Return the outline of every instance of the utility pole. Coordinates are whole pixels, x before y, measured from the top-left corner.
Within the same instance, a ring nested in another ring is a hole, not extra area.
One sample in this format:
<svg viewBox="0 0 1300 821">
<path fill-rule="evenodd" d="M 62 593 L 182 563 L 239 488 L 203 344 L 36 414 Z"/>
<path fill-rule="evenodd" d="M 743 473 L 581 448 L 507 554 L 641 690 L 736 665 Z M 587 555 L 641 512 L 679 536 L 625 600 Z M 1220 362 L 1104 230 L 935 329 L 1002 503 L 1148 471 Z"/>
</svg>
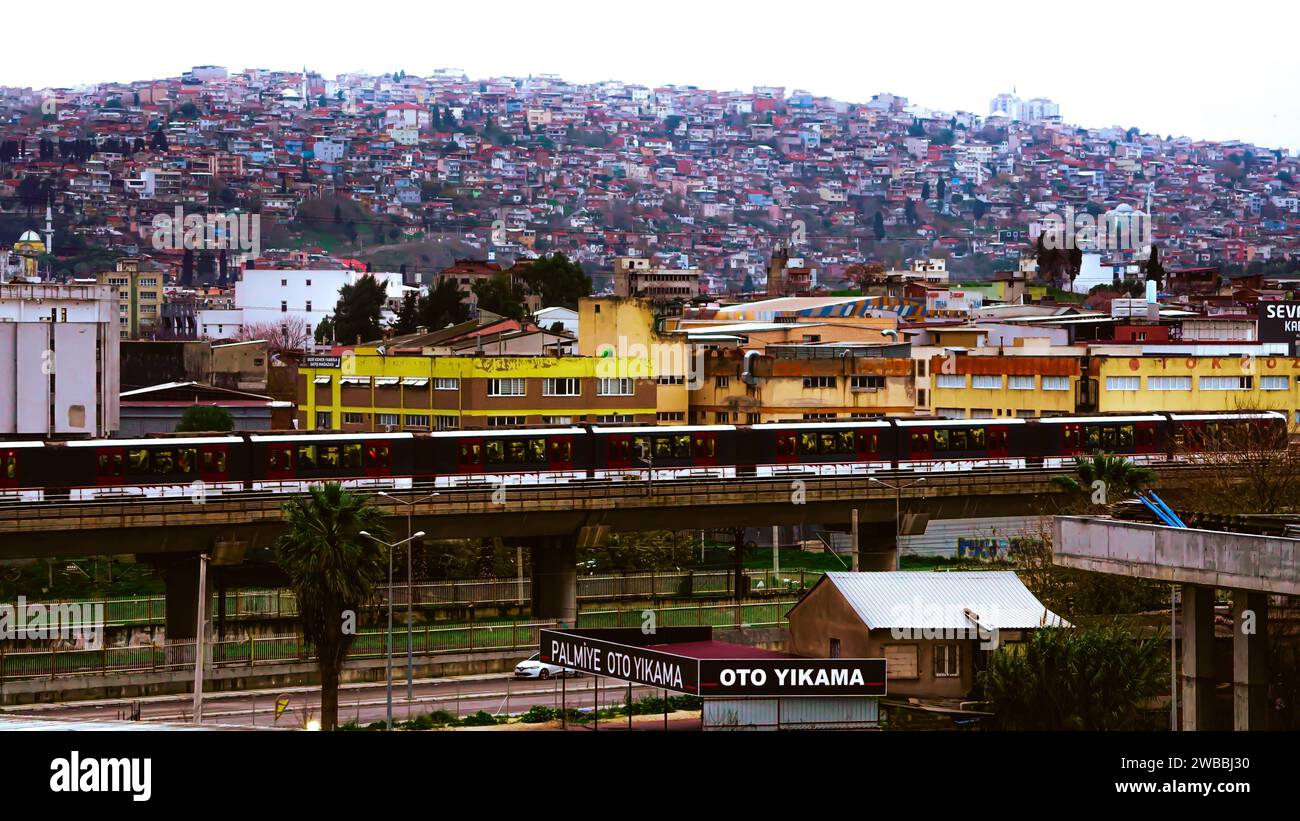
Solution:
<svg viewBox="0 0 1300 821">
<path fill-rule="evenodd" d="M 195 638 L 195 663 L 193 697 L 193 715 L 194 723 L 198 724 L 202 722 L 203 679 L 205 650 L 204 645 L 204 633 L 206 609 L 206 572 L 209 556 L 202 553 L 199 557 L 199 572 L 197 602 L 197 620 Z"/>
</svg>

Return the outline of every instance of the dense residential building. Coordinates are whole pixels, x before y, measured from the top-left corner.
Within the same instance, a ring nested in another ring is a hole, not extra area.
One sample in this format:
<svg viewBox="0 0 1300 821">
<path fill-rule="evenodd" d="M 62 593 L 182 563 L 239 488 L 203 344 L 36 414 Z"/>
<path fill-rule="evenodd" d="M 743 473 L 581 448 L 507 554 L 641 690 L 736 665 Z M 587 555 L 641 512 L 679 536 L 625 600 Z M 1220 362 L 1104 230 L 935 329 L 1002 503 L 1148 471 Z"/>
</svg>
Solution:
<svg viewBox="0 0 1300 821">
<path fill-rule="evenodd" d="M 162 327 L 163 317 L 165 273 L 158 271 L 140 270 L 140 260 L 135 258 L 125 258 L 118 261 L 114 271 L 97 273 L 97 284 L 114 287 L 118 298 L 118 323 L 121 339 L 149 338 Z"/>
</svg>

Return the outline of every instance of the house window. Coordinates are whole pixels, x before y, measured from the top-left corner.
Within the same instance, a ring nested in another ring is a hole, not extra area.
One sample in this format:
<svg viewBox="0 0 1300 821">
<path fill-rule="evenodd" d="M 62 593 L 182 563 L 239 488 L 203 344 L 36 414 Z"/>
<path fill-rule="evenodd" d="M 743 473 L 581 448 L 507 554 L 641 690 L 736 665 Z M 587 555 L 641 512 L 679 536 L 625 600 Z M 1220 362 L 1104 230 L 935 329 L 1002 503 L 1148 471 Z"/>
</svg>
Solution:
<svg viewBox="0 0 1300 821">
<path fill-rule="evenodd" d="M 525 382 L 523 378 L 507 378 L 505 379 L 489 379 L 488 396 L 525 396 Z"/>
<path fill-rule="evenodd" d="M 1252 377 L 1248 376 L 1230 377 L 1208 377 L 1204 376 L 1200 378 L 1199 386 L 1201 390 L 1216 391 L 1250 390 L 1252 386 Z"/>
<path fill-rule="evenodd" d="M 720 376 L 715 378 L 715 384 L 716 388 L 729 388 L 729 377 L 725 376 Z"/>
<path fill-rule="evenodd" d="M 966 386 L 966 378 L 964 374 L 941 374 L 937 376 L 936 388 L 964 389 Z"/>
<path fill-rule="evenodd" d="M 318 429 L 330 429 L 332 426 L 332 412 L 328 411 L 318 411 L 316 414 L 316 423 L 315 427 Z"/>
<path fill-rule="evenodd" d="M 427 429 L 430 425 L 430 416 L 422 414 L 407 414 L 405 418 L 405 423 L 407 427 L 417 427 Z"/>
<path fill-rule="evenodd" d="M 455 378 L 437 378 L 435 381 L 435 390 L 440 390 L 454 391 L 459 389 L 459 380 Z"/>
<path fill-rule="evenodd" d="M 1147 378 L 1147 388 L 1152 391 L 1191 391 L 1191 376 L 1169 376 L 1161 377 L 1153 376 Z"/>
<path fill-rule="evenodd" d="M 561 426 L 572 425 L 572 416 L 545 416 L 542 418 L 543 424 Z"/>
<path fill-rule="evenodd" d="M 656 421 L 661 422 L 677 422 L 684 421 L 684 412 L 658 412 L 656 415 Z"/>
<path fill-rule="evenodd" d="M 887 663 L 887 679 L 915 679 L 919 678 L 918 667 L 918 645 L 909 644 L 907 645 L 886 645 L 883 649 L 883 655 Z"/>
<path fill-rule="evenodd" d="M 579 380 L 576 378 L 548 378 L 544 380 L 543 396 L 580 396 L 580 391 Z"/>
<path fill-rule="evenodd" d="M 287 279 L 282 278 L 281 281 L 281 287 L 287 287 Z"/>
<path fill-rule="evenodd" d="M 660 376 L 655 379 L 657 385 L 683 385 L 685 382 L 685 376 Z"/>
<path fill-rule="evenodd" d="M 597 384 L 597 395 L 602 396 L 630 396 L 634 395 L 634 384 L 632 378 L 599 378 Z"/>
<path fill-rule="evenodd" d="M 1002 389 L 1002 379 L 1001 375 L 972 375 L 972 388 L 977 389 Z"/>
<path fill-rule="evenodd" d="M 525 425 L 525 417 L 521 416 L 493 416 L 488 418 L 488 426 L 496 428 L 511 427 L 519 427 Z"/>
<path fill-rule="evenodd" d="M 400 425 L 400 415 L 395 413 L 378 413 L 376 416 L 376 424 L 380 427 L 396 427 Z"/>
<path fill-rule="evenodd" d="M 309 299 L 305 304 L 305 311 L 310 312 L 312 311 L 312 303 Z"/>
<path fill-rule="evenodd" d="M 1260 389 L 1263 391 L 1272 391 L 1287 390 L 1289 386 L 1287 376 L 1262 376 L 1260 379 Z"/>
<path fill-rule="evenodd" d="M 342 420 L 344 424 L 364 424 L 365 420 L 365 415 L 361 413 L 356 413 L 344 412 L 342 415 Z"/>
<path fill-rule="evenodd" d="M 621 424 L 630 423 L 632 419 L 631 415 L 619 414 L 612 414 L 608 415 L 601 415 L 597 417 L 598 424 Z"/>
<path fill-rule="evenodd" d="M 1008 387 L 1012 390 L 1035 390 L 1035 378 L 1031 375 L 1013 375 L 1008 377 Z"/>
<path fill-rule="evenodd" d="M 803 378 L 803 387 L 807 389 L 815 389 L 834 388 L 836 385 L 836 377 L 832 376 L 812 376 Z"/>
<path fill-rule="evenodd" d="M 829 638 L 828 658 L 836 659 L 837 658 L 841 658 L 841 644 L 840 639 L 836 638 Z"/>
<path fill-rule="evenodd" d="M 287 301 L 281 301 L 281 304 L 280 309 L 282 313 L 287 312 Z"/>
<path fill-rule="evenodd" d="M 1043 376 L 1041 380 L 1041 390 L 1046 391 L 1068 391 L 1070 388 L 1070 380 L 1068 376 Z"/>
<path fill-rule="evenodd" d="M 877 390 L 885 387 L 885 377 L 877 375 L 856 375 L 851 377 L 851 390 Z"/>
<path fill-rule="evenodd" d="M 459 429 L 459 422 L 458 417 L 447 415 L 439 415 L 435 417 L 436 429 L 440 431 L 447 430 L 455 430 Z"/>
<path fill-rule="evenodd" d="M 718 424 L 730 424 L 730 412 L 717 412 L 715 415 L 715 422 Z"/>
<path fill-rule="evenodd" d="M 960 644 L 939 644 L 934 646 L 934 677 L 956 677 L 961 675 L 960 664 Z"/>
</svg>

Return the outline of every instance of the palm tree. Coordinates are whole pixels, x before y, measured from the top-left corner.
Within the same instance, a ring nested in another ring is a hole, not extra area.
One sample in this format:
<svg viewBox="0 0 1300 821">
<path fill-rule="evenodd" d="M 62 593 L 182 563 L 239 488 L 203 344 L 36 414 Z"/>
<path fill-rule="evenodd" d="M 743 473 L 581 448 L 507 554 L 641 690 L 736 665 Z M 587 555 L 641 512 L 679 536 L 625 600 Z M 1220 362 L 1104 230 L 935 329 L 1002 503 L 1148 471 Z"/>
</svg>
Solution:
<svg viewBox="0 0 1300 821">
<path fill-rule="evenodd" d="M 1122 456 L 1098 452 L 1089 457 L 1075 457 L 1075 475 L 1053 476 L 1050 482 L 1068 490 L 1090 495 L 1098 489 L 1097 481 L 1102 483 L 1103 498 L 1128 496 L 1137 493 L 1154 480 L 1155 474 L 1152 469 L 1141 466 Z"/>
<path fill-rule="evenodd" d="M 278 540 L 276 548 L 278 562 L 287 574 L 298 605 L 304 639 L 314 648 L 321 680 L 321 727 L 331 731 L 337 724 L 339 674 L 355 635 L 356 613 L 371 596 L 375 585 L 384 577 L 384 553 L 379 541 L 358 535 L 364 530 L 383 539 L 387 534 L 379 510 L 364 497 L 343 488 L 338 482 L 311 487 L 307 495 L 289 499 L 282 507 L 289 531 Z"/>
</svg>

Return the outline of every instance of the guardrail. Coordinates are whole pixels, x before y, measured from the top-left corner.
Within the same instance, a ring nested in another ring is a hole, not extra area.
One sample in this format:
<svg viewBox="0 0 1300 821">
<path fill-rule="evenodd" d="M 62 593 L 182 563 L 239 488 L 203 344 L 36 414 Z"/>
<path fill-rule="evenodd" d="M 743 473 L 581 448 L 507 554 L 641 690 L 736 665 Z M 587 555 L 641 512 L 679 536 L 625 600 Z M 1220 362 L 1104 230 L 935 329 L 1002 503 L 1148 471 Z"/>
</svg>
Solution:
<svg viewBox="0 0 1300 821">
<path fill-rule="evenodd" d="M 593 601 L 731 594 L 734 574 L 729 571 L 664 571 L 656 572 L 583 576 L 577 577 L 577 600 Z M 418 583 L 412 586 L 414 605 L 423 607 L 510 604 L 531 601 L 532 580 L 494 578 Z M 48 612 L 67 607 L 80 614 L 102 612 L 104 627 L 125 627 L 161 624 L 165 622 L 165 595 L 131 597 L 27 602 L 27 606 L 42 605 Z M 235 590 L 224 593 L 226 619 L 289 618 L 297 615 L 296 598 L 289 589 Z M 743 572 L 750 580 L 750 593 L 798 593 L 812 586 L 824 573 L 819 570 L 793 570 L 776 575 L 769 569 L 750 569 Z M 394 584 L 391 593 L 394 605 L 405 607 L 409 595 L 406 584 Z M 383 608 L 387 602 L 387 585 L 379 586 L 373 608 Z M 207 612 L 215 617 L 220 611 L 221 594 L 214 593 Z"/>
<path fill-rule="evenodd" d="M 184 640 L 162 644 L 114 647 L 105 646 L 98 649 L 56 648 L 7 652 L 0 642 L 0 684 L 7 680 L 193 670 L 196 641 Z M 538 647 L 539 629 L 555 627 L 554 621 L 524 621 L 442 627 L 420 626 L 412 632 L 414 652 L 422 656 L 508 650 L 528 651 Z M 771 627 L 786 624 L 786 614 L 796 601 L 789 600 L 660 608 L 653 610 L 657 626 Z M 299 634 L 205 643 L 205 649 L 210 653 L 207 668 L 254 668 L 265 665 L 313 661 L 312 648 Z M 642 611 L 580 611 L 576 622 L 579 627 L 643 626 Z M 387 653 L 387 630 L 359 632 L 350 650 L 348 660 L 384 658 Z M 405 652 L 405 627 L 396 627 L 393 634 L 394 654 Z"/>
</svg>

